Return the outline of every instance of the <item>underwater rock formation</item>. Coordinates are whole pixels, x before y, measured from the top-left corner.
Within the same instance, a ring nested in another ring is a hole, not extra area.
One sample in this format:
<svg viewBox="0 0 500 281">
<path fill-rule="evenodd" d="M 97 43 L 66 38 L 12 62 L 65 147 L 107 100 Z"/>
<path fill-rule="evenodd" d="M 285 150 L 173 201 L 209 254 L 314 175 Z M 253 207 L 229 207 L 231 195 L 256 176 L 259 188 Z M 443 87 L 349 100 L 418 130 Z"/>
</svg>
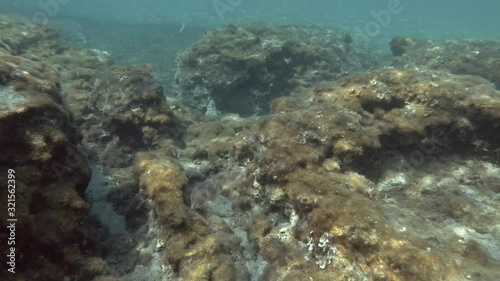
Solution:
<svg viewBox="0 0 500 281">
<path fill-rule="evenodd" d="M 153 205 L 162 229 L 158 237 L 165 245 L 165 251 L 164 256 L 165 262 L 171 266 L 174 273 L 181 280 L 207 280 L 211 278 L 215 280 L 247 280 L 247 269 L 241 265 L 236 264 L 233 255 L 237 255 L 241 250 L 239 238 L 233 234 L 229 226 L 224 220 L 215 216 L 206 218 L 191 210 L 184 201 L 184 189 L 187 182 L 187 178 L 182 168 L 174 158 L 163 155 L 158 151 L 154 153 L 140 153 L 137 157 L 137 171 L 139 175 L 141 188 L 145 190 Z"/>
<path fill-rule="evenodd" d="M 499 277 L 495 269 L 500 262 L 497 252 L 499 233 L 498 226 L 490 222 L 498 221 L 498 185 L 500 169 L 495 166 L 499 156 L 500 93 L 487 81 L 477 76 L 452 75 L 443 71 L 417 70 L 388 68 L 349 76 L 329 85 L 323 84 L 300 96 L 276 98 L 271 105 L 271 114 L 262 120 L 239 118 L 229 115 L 197 119 L 187 129 L 185 139 L 186 147 L 177 154 L 189 179 L 210 174 L 210 168 L 202 168 L 205 161 L 215 168 L 222 195 L 193 212 L 189 210 L 189 201 L 185 199 L 186 227 L 197 233 L 198 213 L 205 218 L 216 240 L 233 234 L 240 239 L 240 247 L 228 248 L 257 263 L 247 264 L 249 278 L 263 280 L 429 280 L 455 280 L 469 276 L 482 280 L 493 280 Z M 194 239 L 178 252 L 168 252 L 169 248 L 179 249 L 169 243 L 166 247 L 166 257 L 178 276 L 190 280 L 209 275 L 209 270 L 200 275 L 185 275 L 189 270 L 182 261 L 184 253 L 193 251 L 205 242 Z M 184 241 L 187 234 L 171 227 L 167 240 Z M 221 220 L 232 227 L 224 227 L 226 234 L 214 232 Z M 185 193 L 199 185 L 188 181 Z M 235 267 L 239 264 L 239 258 L 231 257 Z M 223 254 L 210 249 L 209 254 L 217 256 Z M 158 178 L 158 182 L 167 183 L 167 179 Z"/>
<path fill-rule="evenodd" d="M 14 44 L 0 50 L 0 165 L 2 169 L 0 194 L 2 200 L 13 199 L 9 204 L 10 212 L 2 211 L 0 215 L 2 232 L 1 241 L 1 251 L 4 256 L 14 253 L 9 259 L 14 262 L 16 280 L 63 280 L 65 276 L 75 276 L 75 280 L 91 280 L 95 277 L 107 274 L 107 265 L 100 257 L 93 257 L 88 252 L 93 246 L 94 241 L 87 236 L 88 225 L 87 216 L 89 205 L 83 198 L 83 193 L 90 178 L 90 172 L 86 155 L 79 142 L 81 137 L 70 115 L 62 103 L 58 74 L 52 67 L 11 54 L 18 52 L 19 47 Z M 3 270 L 0 274 L 2 280 L 12 280 L 13 273 Z M 4 237 L 7 224 L 16 226 Z M 7 237 L 14 238 L 14 244 L 7 244 Z M 9 218 L 17 221 L 8 222 Z"/>
<path fill-rule="evenodd" d="M 243 116 L 258 115 L 268 112 L 269 103 L 276 97 L 289 95 L 302 87 L 306 87 L 321 81 L 332 81 L 357 71 L 369 69 L 377 64 L 375 57 L 356 43 L 349 34 L 339 30 L 289 25 L 274 28 L 256 25 L 229 25 L 210 32 L 180 56 L 178 70 L 176 74 L 176 86 L 178 94 L 192 107 L 205 111 L 210 102 L 214 100 L 216 109 L 224 113 L 237 113 Z"/>
<path fill-rule="evenodd" d="M 443 69 L 387 67 L 360 73 L 350 73 L 372 66 L 366 54 L 351 46 L 348 35 L 334 32 L 321 41 L 325 31 L 290 26 L 274 29 L 233 25 L 211 33 L 185 54 L 178 70 L 179 91 L 189 102 L 192 89 L 188 84 L 191 78 L 202 94 L 199 100 L 193 96 L 191 106 L 201 108 L 212 99 L 219 111 L 231 112 L 231 105 L 217 104 L 216 89 L 224 102 L 233 85 L 224 86 L 223 80 L 263 93 L 267 80 L 257 74 L 250 80 L 244 80 L 247 66 L 268 74 L 270 70 L 288 71 L 288 82 L 276 85 L 272 97 L 251 101 L 241 115 L 253 115 L 270 102 L 270 113 L 264 117 L 241 118 L 238 114 L 203 114 L 175 101 L 166 101 L 148 66 L 118 67 L 100 50 L 76 50 L 66 46 L 54 52 L 39 47 L 57 45 L 58 40 L 51 37 L 26 47 L 15 50 L 22 54 L 41 54 L 38 62 L 12 55 L 13 47 L 4 48 L 0 57 L 0 109 L 1 149 L 16 149 L 1 160 L 2 166 L 16 165 L 19 175 L 19 191 L 29 205 L 19 207 L 20 226 L 27 229 L 18 240 L 33 246 L 37 251 L 24 256 L 26 265 L 35 270 L 27 272 L 27 280 L 38 274 L 51 281 L 67 275 L 79 280 L 108 280 L 107 271 L 124 280 L 275 280 L 416 280 L 498 280 L 500 261 L 499 195 L 500 93 L 486 79 L 473 75 L 454 75 Z M 90 172 L 82 148 L 103 171 L 93 191 L 105 186 L 111 190 L 104 198 L 127 223 L 122 233 L 111 233 L 97 222 L 91 227 L 85 222 L 90 203 L 81 200 Z M 83 162 L 63 174 L 61 182 L 49 164 L 68 161 L 67 146 L 75 148 L 69 159 L 79 156 Z M 207 71 L 205 85 L 191 75 L 199 66 Z M 189 52 L 214 61 L 190 64 Z M 48 248 L 56 254 L 35 259 Z M 308 43 L 303 38 L 316 34 L 316 42 Z M 337 70 L 334 60 L 348 57 Z M 303 61 L 289 60 L 285 54 L 294 54 Z M 404 43 L 397 53 L 405 57 L 405 50 Z M 106 262 L 97 257 L 87 253 L 105 256 Z M 230 68 L 232 62 L 242 69 Z M 331 39 L 334 47 L 325 45 Z M 93 244 L 98 239 L 100 249 Z"/>
<path fill-rule="evenodd" d="M 486 40 L 458 40 L 428 41 L 411 38 L 401 37 L 396 37 L 391 42 L 391 49 L 395 57 L 393 63 L 394 66 L 403 67 L 427 67 L 431 69 L 438 69 L 447 70 L 454 74 L 467 74 L 480 76 L 494 83 L 499 90 L 500 88 L 500 41 Z"/>
<path fill-rule="evenodd" d="M 489 83 L 480 77 L 451 75 L 445 72 L 395 69 L 384 69 L 342 78 L 332 85 L 317 87 L 304 97 L 283 97 L 272 102 L 271 115 L 262 122 L 257 138 L 259 144 L 249 151 L 258 151 L 253 162 L 254 187 L 260 198 L 289 217 L 289 222 L 273 226 L 263 218 L 256 219 L 252 236 L 271 265 L 266 280 L 285 278 L 324 280 L 455 280 L 471 274 L 482 280 L 493 280 L 499 277 L 493 265 L 500 262 L 495 250 L 486 250 L 499 238 L 498 225 L 488 223 L 499 219 L 498 213 L 485 210 L 498 210 L 497 193 L 498 170 L 495 166 L 499 156 L 500 93 Z M 472 177 L 476 168 L 481 179 L 473 183 L 464 183 L 463 178 Z M 474 253 L 466 254 L 470 243 Z M 432 225 L 441 225 L 438 231 Z"/>
<path fill-rule="evenodd" d="M 96 160 L 107 168 L 117 168 L 132 167 L 134 159 L 133 151 L 151 148 L 158 145 L 164 137 L 178 139 L 182 131 L 163 94 L 162 89 L 158 82 L 154 80 L 151 67 L 147 65 L 135 67 L 123 67 L 115 66 L 105 54 L 98 50 L 79 50 L 69 49 L 46 60 L 61 72 L 62 93 L 67 105 L 75 115 L 75 119 L 83 135 L 83 142 L 91 159 Z"/>
<path fill-rule="evenodd" d="M 19 55 L 34 61 L 38 61 L 58 53 L 68 48 L 68 45 L 59 40 L 57 32 L 52 29 L 42 26 L 32 24 L 26 19 L 21 17 L 17 18 L 9 17 L 0 15 L 0 29 L 2 32 L 0 36 L 0 48 L 13 55 Z"/>
</svg>

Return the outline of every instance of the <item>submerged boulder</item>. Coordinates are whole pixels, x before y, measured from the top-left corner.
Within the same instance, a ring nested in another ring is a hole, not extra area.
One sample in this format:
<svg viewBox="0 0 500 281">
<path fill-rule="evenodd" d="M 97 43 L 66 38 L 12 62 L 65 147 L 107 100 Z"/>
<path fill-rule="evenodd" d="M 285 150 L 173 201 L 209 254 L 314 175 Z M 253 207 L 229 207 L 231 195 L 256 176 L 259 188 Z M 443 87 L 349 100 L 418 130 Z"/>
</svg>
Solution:
<svg viewBox="0 0 500 281">
<path fill-rule="evenodd" d="M 461 74 L 478 75 L 494 83 L 499 90 L 500 88 L 500 41 L 496 40 L 480 40 L 476 39 L 464 40 L 454 40 L 432 41 L 421 40 L 413 38 L 401 37 L 396 37 L 391 42 L 391 48 L 394 58 L 393 65 L 400 67 L 427 67 L 431 69 L 436 69 L 447 70 L 454 74 Z"/>
<path fill-rule="evenodd" d="M 14 249 L 15 272 L 19 279 L 34 280 L 62 280 L 66 276 L 79 276 L 77 280 L 88 280 L 107 273 L 107 265 L 101 258 L 93 257 L 83 254 L 93 243 L 87 236 L 87 214 L 90 206 L 83 198 L 83 193 L 90 179 L 90 171 L 86 156 L 79 143 L 81 138 L 71 116 L 62 102 L 58 74 L 52 67 L 20 57 L 11 55 L 0 50 L 0 131 L 0 166 L 4 171 L 1 176 L 0 196 L 6 199 L 9 193 L 13 209 L 8 213 L 2 211 L 0 226 L 5 230 L 8 217 L 16 220 L 10 234 L 16 244 L 10 244 Z M 3 280 L 12 280 L 4 275 L 8 273 L 4 269 L 1 274 Z"/>
<path fill-rule="evenodd" d="M 495 268 L 500 262 L 498 254 L 498 227 L 488 223 L 500 219 L 498 212 L 500 205 L 492 198 L 498 198 L 499 169 L 495 166 L 499 156 L 500 93 L 488 81 L 476 76 L 452 75 L 444 71 L 393 69 L 376 70 L 343 78 L 329 86 L 316 87 L 304 96 L 278 98 L 272 102 L 270 114 L 261 124 L 256 137 L 254 160 L 247 167 L 254 180 L 249 187 L 258 199 L 268 203 L 269 210 L 279 210 L 289 218 L 273 228 L 270 214 L 265 218 L 256 218 L 251 229 L 253 238 L 270 264 L 267 280 L 294 278 L 305 280 L 310 277 L 316 280 L 455 280 L 467 275 L 483 276 L 482 281 L 499 278 Z M 467 250 L 456 250 L 462 242 Z"/>
<path fill-rule="evenodd" d="M 176 74 L 176 91 L 189 105 L 202 111 L 214 111 L 213 106 L 209 106 L 213 100 L 217 110 L 226 113 L 237 113 L 243 116 L 258 115 L 268 112 L 270 102 L 276 97 L 290 95 L 301 87 L 306 87 L 321 81 L 331 81 L 355 72 L 367 69 L 377 64 L 376 58 L 354 41 L 350 35 L 340 30 L 292 25 L 281 26 L 273 28 L 259 25 L 230 25 L 207 33 L 202 39 L 180 55 L 178 70 Z"/>
</svg>

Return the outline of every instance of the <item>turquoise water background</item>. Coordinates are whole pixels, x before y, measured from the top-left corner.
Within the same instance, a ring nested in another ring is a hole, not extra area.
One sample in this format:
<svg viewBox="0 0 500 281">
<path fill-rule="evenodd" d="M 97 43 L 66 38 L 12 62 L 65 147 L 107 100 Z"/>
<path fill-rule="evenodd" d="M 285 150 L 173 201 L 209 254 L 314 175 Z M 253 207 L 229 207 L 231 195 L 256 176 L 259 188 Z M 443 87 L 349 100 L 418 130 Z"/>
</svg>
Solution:
<svg viewBox="0 0 500 281">
<path fill-rule="evenodd" d="M 1 11 L 21 13 L 32 19 L 35 14 L 45 13 L 48 19 L 57 18 L 82 18 L 106 22 L 149 23 L 175 23 L 187 25 L 209 26 L 242 21 L 262 21 L 268 23 L 301 23 L 339 26 L 352 32 L 371 30 L 374 35 L 370 37 L 370 42 L 384 41 L 398 34 L 434 39 L 441 38 L 485 38 L 500 39 L 500 1 L 488 0 L 477 1 L 461 0 L 423 1 L 409 0 L 318 0 L 314 1 L 298 0 L 150 0 L 111 0 L 107 1 L 97 0 L 41 0 L 37 1 L 27 0 L 3 0 L 0 4 Z M 398 13 L 391 14 L 389 19 L 383 15 L 390 4 L 399 6 Z M 378 33 L 374 22 L 380 26 Z M 377 14 L 382 15 L 377 19 Z"/>
</svg>

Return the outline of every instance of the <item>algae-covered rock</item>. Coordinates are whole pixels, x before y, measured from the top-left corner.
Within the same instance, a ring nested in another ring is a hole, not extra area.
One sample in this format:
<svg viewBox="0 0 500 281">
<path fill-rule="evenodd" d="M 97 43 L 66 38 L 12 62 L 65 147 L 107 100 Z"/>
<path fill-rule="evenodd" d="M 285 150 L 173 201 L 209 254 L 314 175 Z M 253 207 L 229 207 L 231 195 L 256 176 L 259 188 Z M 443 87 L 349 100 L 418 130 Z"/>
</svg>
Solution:
<svg viewBox="0 0 500 281">
<path fill-rule="evenodd" d="M 497 220 L 498 214 L 484 210 L 497 210 L 500 206 L 490 199 L 497 185 L 492 183 L 496 172 L 480 173 L 482 180 L 459 184 L 458 170 L 470 177 L 478 167 L 467 169 L 453 158 L 466 159 L 472 155 L 494 162 L 498 156 L 499 93 L 488 81 L 476 76 L 452 75 L 445 71 L 387 68 L 349 76 L 330 84 L 322 84 L 300 95 L 275 99 L 271 105 L 271 114 L 262 120 L 237 118 L 225 115 L 206 118 L 197 117 L 185 135 L 187 147 L 179 155 L 189 158 L 216 164 L 216 171 L 223 175 L 232 166 L 246 166 L 246 180 L 232 185 L 232 178 L 226 178 L 223 196 L 233 200 L 233 211 L 229 214 L 213 209 L 211 204 L 201 210 L 202 214 L 222 214 L 232 221 L 248 218 L 249 235 L 258 250 L 255 256 L 266 260 L 264 269 L 259 275 L 262 280 L 308 280 L 453 280 L 469 274 L 487 280 L 497 278 L 494 268 L 498 261 L 495 251 L 488 251 L 499 231 L 488 222 Z M 460 250 L 459 234 L 470 245 L 468 253 Z M 486 206 L 474 205 L 473 197 L 465 194 L 474 194 Z M 423 218 L 415 214 L 425 214 Z"/>
<path fill-rule="evenodd" d="M 68 49 L 68 45 L 58 40 L 58 35 L 56 31 L 47 27 L 31 23 L 30 21 L 25 18 L 19 17 L 11 17 L 0 15 L 0 49 L 4 49 L 7 53 L 14 55 L 22 56 L 29 59 L 37 61 L 49 57 L 62 51 Z"/>
<path fill-rule="evenodd" d="M 395 57 L 392 65 L 400 67 L 427 67 L 433 69 L 438 69 L 447 70 L 454 74 L 467 74 L 480 76 L 490 81 L 500 88 L 500 41 L 488 40 L 455 40 L 433 41 L 426 41 L 417 39 L 401 37 L 396 37 L 391 42 L 391 49 Z"/>
<path fill-rule="evenodd" d="M 308 102 L 300 101 L 300 98 L 284 97 L 274 101 L 271 107 L 273 115 L 261 124 L 261 142 L 271 148 L 263 155 L 262 162 L 266 167 L 265 174 L 270 178 L 280 178 L 287 174 L 291 167 L 299 165 L 305 168 L 310 164 L 318 164 L 329 158 L 339 159 L 341 165 L 349 166 L 362 156 L 392 145 L 399 147 L 416 146 L 411 139 L 420 138 L 425 142 L 432 142 L 446 133 L 450 135 L 451 146 L 459 147 L 464 144 L 471 146 L 480 139 L 490 145 L 493 150 L 498 149 L 499 135 L 483 128 L 497 128 L 498 122 L 499 92 L 481 78 L 472 76 L 453 76 L 444 72 L 426 72 L 411 70 L 385 69 L 343 78 L 330 88 L 322 86 L 311 91 Z M 433 128 L 441 131 L 433 133 Z"/>
<path fill-rule="evenodd" d="M 176 160 L 160 154 L 144 153 L 138 153 L 136 165 L 140 180 L 140 184 L 150 199 L 161 226 L 161 236 L 166 246 L 164 253 L 165 262 L 173 268 L 174 274 L 182 280 L 207 280 L 212 277 L 216 280 L 246 280 L 246 271 L 242 266 L 238 268 L 230 255 L 240 252 L 239 239 L 232 234 L 228 226 L 222 221 L 211 224 L 204 218 L 190 209 L 184 201 L 184 190 L 187 183 L 187 178 L 183 170 Z"/>
<path fill-rule="evenodd" d="M 186 223 L 187 215 L 186 207 L 183 200 L 183 188 L 187 181 L 186 177 L 181 167 L 174 162 L 167 159 L 161 159 L 155 160 L 155 156 L 151 154 L 146 154 L 140 153 L 138 157 L 137 167 L 140 179 L 140 185 L 146 192 L 153 202 L 160 220 L 167 226 L 172 227 L 178 227 Z"/>
<path fill-rule="evenodd" d="M 6 168 L 14 163 L 23 204 L 18 205 L 20 241 L 35 250 L 23 255 L 22 265 L 37 269 L 21 276 L 26 279 L 62 280 L 66 275 L 77 280 L 113 280 L 106 272 L 128 280 L 165 278 L 169 280 L 389 280 L 499 280 L 499 194 L 500 95 L 490 82 L 478 76 L 453 74 L 443 69 L 393 67 L 352 74 L 373 65 L 367 54 L 341 32 L 291 26 L 268 28 L 256 26 L 228 26 L 209 33 L 181 57 L 177 85 L 184 99 L 199 110 L 210 103 L 209 114 L 204 115 L 176 101 L 166 102 L 149 66 L 116 67 L 102 51 L 62 48 L 55 52 L 40 51 L 59 42 L 49 36 L 37 44 L 15 49 L 0 41 L 0 112 L 0 143 L 6 151 L 0 162 Z M 85 220 L 90 205 L 81 198 L 88 176 L 88 169 L 73 119 L 83 135 L 84 148 L 102 169 L 97 187 L 113 190 L 101 199 L 113 203 L 111 209 L 126 216 L 127 226 L 120 235 L 110 234 L 95 222 L 107 262 L 88 255 L 94 240 Z M 393 41 L 393 50 L 401 59 L 428 43 L 403 38 Z M 44 53 L 39 62 L 12 55 L 14 49 L 23 54 Z M 270 104 L 268 116 L 246 118 L 223 111 L 255 116 Z"/>
<path fill-rule="evenodd" d="M 480 192 L 485 187 L 477 182 L 462 184 L 436 186 L 436 182 L 450 177 L 451 170 L 471 172 L 452 159 L 459 157 L 467 159 L 472 152 L 480 159 L 497 162 L 499 138 L 498 134 L 500 94 L 490 83 L 480 77 L 455 75 L 440 71 L 400 69 L 381 69 L 370 72 L 348 76 L 330 85 L 318 86 L 303 97 L 283 97 L 273 101 L 270 115 L 260 124 L 255 151 L 255 166 L 248 165 L 255 179 L 251 184 L 259 195 L 259 200 L 274 202 L 272 206 L 288 216 L 291 222 L 271 226 L 262 219 L 256 220 L 252 236 L 261 249 L 261 253 L 270 263 L 266 275 L 269 281 L 284 276 L 298 276 L 290 265 L 299 260 L 300 252 L 308 262 L 302 261 L 298 267 L 316 280 L 440 280 L 450 280 L 475 272 L 485 280 L 494 279 L 493 264 L 498 264 L 498 258 L 494 251 L 479 255 L 479 260 L 470 255 L 469 265 L 464 266 L 463 253 L 456 251 L 457 241 L 453 236 L 459 233 L 469 241 L 481 241 L 481 248 L 489 248 L 499 231 L 487 222 L 498 219 L 497 213 L 484 210 L 500 208 L 493 200 L 490 191 Z M 284 195 L 277 202 L 269 189 L 280 189 Z M 472 207 L 474 198 L 465 194 L 476 194 L 476 199 L 486 205 Z M 284 262 L 278 253 L 288 253 L 288 263 Z M 433 222 L 442 224 L 442 231 L 432 227 Z M 424 214 L 425 218 L 416 219 L 415 214 Z M 488 184 L 487 190 L 494 190 L 495 185 Z M 484 236 L 477 235 L 478 231 L 485 231 Z M 428 237 L 447 237 L 442 239 Z"/>
<path fill-rule="evenodd" d="M 11 171 L 8 177 L 7 172 L 2 173 L 0 194 L 4 199 L 10 194 L 13 211 L 9 213 L 4 212 L 0 214 L 2 229 L 7 229 L 8 218 L 15 218 L 14 227 L 9 230 L 15 234 L 15 244 L 9 244 L 14 248 L 15 274 L 21 280 L 62 280 L 66 276 L 75 276 L 76 280 L 87 280 L 107 274 L 106 262 L 82 253 L 92 247 L 92 240 L 87 237 L 87 214 L 90 206 L 83 198 L 83 192 L 90 178 L 90 171 L 86 156 L 79 142 L 81 138 L 71 116 L 63 105 L 57 72 L 50 66 L 0 51 L 0 140 L 0 166 L 5 171 Z M 10 280 L 9 272 L 3 270 L 0 274 L 3 280 Z M 99 260 L 100 266 L 91 270 L 86 266 Z M 1 249 L 3 255 L 7 249 L 12 251 L 10 247 Z M 6 242 L 2 236 L 2 243 Z"/>
<path fill-rule="evenodd" d="M 179 68 L 176 74 L 176 83 L 177 91 L 188 104 L 204 112 L 213 100 L 217 109 L 224 113 L 237 113 L 243 116 L 255 115 L 268 112 L 269 103 L 276 97 L 289 95 L 304 86 L 310 86 L 319 81 L 332 81 L 357 71 L 365 70 L 376 65 L 376 59 L 354 41 L 349 34 L 339 30 L 291 25 L 273 28 L 256 25 L 230 25 L 210 32 L 179 57 Z"/>
<path fill-rule="evenodd" d="M 139 68 L 125 67 L 127 68 L 115 67 L 108 76 L 95 81 L 99 85 L 93 90 L 102 94 L 96 96 L 95 105 L 95 113 L 101 113 L 102 123 L 109 133 L 117 136 L 121 142 L 133 147 L 146 146 L 150 145 L 158 141 L 158 135 L 167 135 L 168 131 L 173 125 L 172 115 L 166 102 L 160 85 L 153 79 L 151 66 L 144 66 Z"/>
<path fill-rule="evenodd" d="M 108 59 L 103 61 L 100 57 L 102 52 L 95 50 L 75 50 L 71 49 L 46 59 L 61 72 L 61 82 L 64 100 L 75 116 L 75 121 L 82 131 L 83 141 L 91 159 L 96 159 L 108 169 L 133 167 L 134 157 L 133 152 L 142 149 L 147 149 L 158 146 L 165 138 L 178 140 L 182 132 L 174 115 L 164 97 L 162 88 L 157 81 L 153 78 L 151 66 L 123 67 L 116 66 Z"/>
</svg>

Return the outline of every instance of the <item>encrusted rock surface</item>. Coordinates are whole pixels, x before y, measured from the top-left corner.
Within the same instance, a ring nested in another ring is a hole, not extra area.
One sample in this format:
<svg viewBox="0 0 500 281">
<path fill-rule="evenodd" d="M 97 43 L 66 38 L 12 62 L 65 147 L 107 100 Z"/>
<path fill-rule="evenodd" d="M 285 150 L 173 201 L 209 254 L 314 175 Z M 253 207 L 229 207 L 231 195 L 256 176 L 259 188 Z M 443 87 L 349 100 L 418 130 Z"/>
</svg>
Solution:
<svg viewBox="0 0 500 281">
<path fill-rule="evenodd" d="M 393 65 L 400 67 L 427 67 L 433 69 L 443 69 L 455 74 L 464 74 L 477 75 L 489 80 L 493 83 L 500 89 L 500 42 L 491 40 L 456 40 L 428 41 L 404 37 L 396 37 L 391 42 L 391 49 L 395 57 Z"/>
<path fill-rule="evenodd" d="M 498 213 L 485 210 L 498 210 L 496 179 L 500 176 L 491 171 L 498 161 L 499 146 L 498 135 L 500 95 L 487 81 L 475 76 L 458 76 L 443 72 L 388 68 L 346 77 L 329 87 L 322 86 L 311 91 L 308 97 L 288 97 L 275 100 L 272 105 L 272 114 L 261 125 L 259 131 L 254 170 L 255 180 L 253 185 L 272 206 L 281 206 L 282 212 L 290 214 L 290 223 L 272 228 L 269 223 L 257 222 L 256 234 L 270 233 L 256 239 L 262 249 L 269 249 L 269 243 L 281 244 L 282 249 L 275 252 L 266 250 L 261 253 L 270 261 L 280 257 L 280 252 L 295 253 L 300 250 L 310 261 L 291 258 L 299 264 L 290 267 L 290 263 L 272 264 L 268 281 L 290 276 L 305 281 L 310 275 L 315 280 L 423 280 L 455 280 L 471 274 L 482 280 L 491 280 L 499 277 L 491 265 L 500 263 L 495 250 L 487 252 L 493 240 L 498 238 L 498 225 L 489 223 L 498 219 Z M 490 172 L 478 172 L 483 181 L 461 185 L 460 177 L 470 177 L 470 164 L 478 167 L 489 166 Z M 472 253 L 466 255 L 468 243 L 474 243 Z M 442 224 L 445 230 L 438 231 L 431 225 Z M 486 163 L 466 164 L 475 163 L 475 159 L 486 159 Z M 292 240 L 283 243 L 283 236 L 292 236 Z M 416 220 L 417 214 L 427 214 Z M 446 242 L 440 239 L 446 233 Z M 325 275 L 321 268 L 331 273 Z M 474 234 L 480 241 L 473 239 Z"/>
<path fill-rule="evenodd" d="M 332 30 L 324 40 L 325 31 L 291 26 L 273 29 L 251 26 L 229 26 L 210 33 L 181 57 L 178 74 L 180 95 L 200 110 L 212 99 L 216 105 L 206 116 L 174 100 L 166 101 L 148 66 L 118 68 L 100 50 L 75 50 L 66 46 L 55 52 L 22 48 L 15 51 L 23 54 L 39 53 L 43 63 L 12 55 L 15 48 L 5 48 L 0 55 L 0 94 L 5 102 L 0 105 L 2 133 L 0 139 L 1 148 L 13 149 L 0 163 L 17 166 L 19 192 L 29 205 L 19 205 L 20 226 L 28 229 L 18 241 L 53 250 L 58 255 L 39 259 L 26 255 L 27 278 L 41 273 L 47 280 L 61 280 L 60 276 L 74 276 L 80 280 L 108 280 L 107 271 L 124 280 L 329 280 L 476 280 L 487 281 L 499 279 L 500 253 L 499 156 L 500 93 L 491 83 L 477 75 L 455 75 L 445 68 L 407 64 L 357 73 L 373 64 L 359 48 L 350 49 L 350 36 Z M 95 207 L 106 201 L 118 219 L 121 215 L 126 224 L 117 230 L 102 220 L 89 227 L 85 222 L 90 203 Z M 89 175 L 83 148 L 95 162 L 92 192 L 103 192 L 100 203 L 81 200 Z M 268 116 L 247 118 L 213 111 L 232 112 L 231 94 L 248 101 L 240 115 L 256 115 L 270 103 Z M 87 253 L 97 238 L 104 261 Z M 241 87 L 255 92 L 259 99 L 231 91 Z M 32 47 L 57 45 L 58 39 L 50 37 Z M 61 163 L 72 169 L 53 173 L 51 163 Z M 260 99 L 273 82 L 273 92 Z M 312 43 L 302 40 L 307 36 L 316 36 Z M 400 60 L 406 59 L 407 51 L 402 49 Z M 77 156 L 81 163 L 69 162 Z"/>
<path fill-rule="evenodd" d="M 84 136 L 83 142 L 88 150 L 91 159 L 97 159 L 107 167 L 119 168 L 133 166 L 134 154 L 124 157 L 124 153 L 156 146 L 161 141 L 160 136 L 176 137 L 177 131 L 175 118 L 163 94 L 162 89 L 158 82 L 153 79 L 151 67 L 147 65 L 138 67 L 122 67 L 114 66 L 107 56 L 98 50 L 74 50 L 70 49 L 60 54 L 53 56 L 47 60 L 62 73 L 61 80 L 65 102 L 75 115 L 75 119 Z"/>
<path fill-rule="evenodd" d="M 365 70 L 377 64 L 375 57 L 356 43 L 349 34 L 339 30 L 291 25 L 274 28 L 256 25 L 229 25 L 210 32 L 180 56 L 176 82 L 178 94 L 191 106 L 203 111 L 207 110 L 210 101 L 214 101 L 217 109 L 224 113 L 237 113 L 243 116 L 257 115 L 268 112 L 269 103 L 276 97 L 288 95 L 302 87 L 322 81 L 332 81 L 357 71 Z"/>
<path fill-rule="evenodd" d="M 86 155 L 79 142 L 81 137 L 70 115 L 62 102 L 58 74 L 51 66 L 11 54 L 20 46 L 13 45 L 0 50 L 0 167 L 2 167 L 0 197 L 7 202 L 7 195 L 15 195 L 12 216 L 4 210 L 0 213 L 2 231 L 1 242 L 1 251 L 3 256 L 9 255 L 11 247 L 15 247 L 15 274 L 6 271 L 5 265 L 0 274 L 2 280 L 10 280 L 15 275 L 18 280 L 63 280 L 65 276 L 74 276 L 76 280 L 91 280 L 95 277 L 106 275 L 108 267 L 101 257 L 92 257 L 91 251 L 95 242 L 87 236 L 88 227 L 87 214 L 90 206 L 82 197 L 91 175 Z M 7 244 L 7 237 L 12 237 L 12 231 L 5 236 L 3 231 L 7 229 L 8 218 L 15 218 L 15 244 Z M 7 173 L 9 169 L 13 169 L 15 178 L 8 182 Z"/>
<path fill-rule="evenodd" d="M 197 183 L 214 180 L 220 187 L 222 196 L 205 202 L 199 210 L 179 209 L 179 200 L 169 205 L 178 210 L 186 227 L 169 227 L 165 235 L 167 259 L 182 280 L 194 280 L 208 276 L 217 267 L 211 266 L 194 274 L 185 265 L 186 253 L 199 253 L 193 259 L 201 262 L 224 254 L 220 249 L 230 249 L 236 255 L 227 260 L 233 267 L 241 266 L 240 256 L 259 262 L 247 264 L 248 278 L 266 280 L 346 280 L 454 280 L 471 276 L 481 280 L 491 280 L 499 277 L 494 267 L 500 263 L 497 253 L 498 226 L 491 222 L 498 220 L 498 170 L 498 133 L 500 93 L 489 83 L 480 77 L 454 75 L 440 71 L 386 68 L 343 78 L 335 83 L 311 89 L 308 94 L 277 99 L 272 103 L 270 115 L 262 120 L 240 118 L 230 115 L 195 119 L 187 128 L 185 138 L 187 146 L 174 157 L 170 155 L 158 156 L 151 163 L 167 163 L 178 160 L 185 170 L 178 175 L 189 179 L 184 190 L 186 205 L 190 205 L 188 196 Z M 239 245 L 208 246 L 203 239 L 196 239 L 181 230 L 189 228 L 188 233 L 206 237 L 208 231 L 215 242 L 235 236 L 240 239 Z M 180 187 L 157 175 L 158 182 L 177 195 Z M 198 227 L 198 212 L 207 220 L 206 228 Z M 198 249 L 202 245 L 208 249 L 201 255 Z M 168 211 L 166 206 L 157 211 L 159 215 Z M 141 177 L 155 174 L 152 169 L 150 173 L 142 172 Z"/>
</svg>

